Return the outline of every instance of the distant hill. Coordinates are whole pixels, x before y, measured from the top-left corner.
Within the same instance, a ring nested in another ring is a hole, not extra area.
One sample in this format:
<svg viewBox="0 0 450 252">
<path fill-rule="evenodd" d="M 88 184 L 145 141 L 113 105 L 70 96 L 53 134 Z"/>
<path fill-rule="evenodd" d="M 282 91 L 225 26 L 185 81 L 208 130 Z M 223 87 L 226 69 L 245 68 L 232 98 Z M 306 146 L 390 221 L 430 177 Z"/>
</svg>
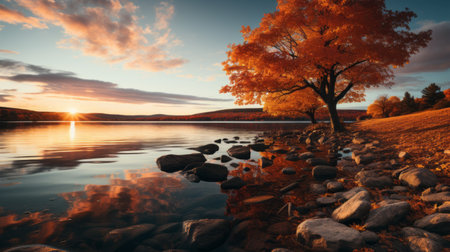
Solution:
<svg viewBox="0 0 450 252">
<path fill-rule="evenodd" d="M 257 121 L 280 120 L 310 120 L 306 117 L 296 117 L 272 116 L 262 110 L 262 108 L 253 108 L 229 109 L 207 112 L 190 115 L 182 115 L 184 116 L 158 114 L 152 115 L 126 115 L 95 113 L 79 113 L 76 117 L 72 117 L 69 113 L 59 112 L 41 112 L 14 108 L 0 107 L 0 121 L 69 121 L 73 120 L 84 121 Z M 356 120 L 357 117 L 366 114 L 365 110 L 339 110 L 340 117 L 347 121 Z M 329 116 L 325 113 L 318 113 L 317 119 L 322 120 L 327 120 Z"/>
</svg>

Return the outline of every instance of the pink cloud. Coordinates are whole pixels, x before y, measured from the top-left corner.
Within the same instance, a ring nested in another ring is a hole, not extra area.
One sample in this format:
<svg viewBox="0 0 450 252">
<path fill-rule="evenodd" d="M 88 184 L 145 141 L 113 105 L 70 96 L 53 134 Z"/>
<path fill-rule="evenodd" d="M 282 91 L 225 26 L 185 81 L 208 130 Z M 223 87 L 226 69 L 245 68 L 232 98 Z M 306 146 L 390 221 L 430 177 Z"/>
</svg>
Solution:
<svg viewBox="0 0 450 252">
<path fill-rule="evenodd" d="M 10 50 L 4 49 L 0 49 L 0 53 L 16 54 L 20 54 L 18 52 Z"/>
<path fill-rule="evenodd" d="M 159 32 L 152 32 L 151 27 L 140 27 L 136 13 L 138 6 L 129 1 L 109 0 L 69 0 L 63 1 L 41 0 L 30 1 L 26 0 L 15 0 L 20 6 L 30 11 L 37 17 L 27 18 L 62 27 L 67 37 L 58 42 L 59 47 L 81 50 L 84 54 L 101 58 L 110 63 L 123 63 L 125 67 L 149 71 L 160 71 L 180 66 L 187 61 L 178 57 L 171 57 L 165 49 L 180 42 L 170 34 L 169 21 L 174 12 L 174 6 L 165 2 L 161 3 L 155 10 L 156 22 L 153 27 Z M 21 19 L 17 18 L 15 23 L 26 23 Z M 151 39 L 145 36 L 151 34 Z M 19 17 L 19 12 L 15 11 Z"/>
<path fill-rule="evenodd" d="M 1 4 L 0 5 L 0 21 L 1 21 L 12 24 L 22 24 L 25 28 L 29 29 L 34 28 L 41 28 L 39 29 L 48 28 L 45 23 L 43 23 L 38 19 L 34 17 L 27 17 L 18 11 L 10 9 L 5 6 Z"/>
</svg>

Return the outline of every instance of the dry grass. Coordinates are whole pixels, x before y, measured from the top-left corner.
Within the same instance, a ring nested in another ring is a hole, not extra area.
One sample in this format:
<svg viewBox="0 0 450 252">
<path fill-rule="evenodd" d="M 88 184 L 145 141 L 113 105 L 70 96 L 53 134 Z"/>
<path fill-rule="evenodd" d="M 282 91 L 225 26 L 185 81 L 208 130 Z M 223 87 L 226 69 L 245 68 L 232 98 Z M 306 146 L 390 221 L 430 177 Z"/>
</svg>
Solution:
<svg viewBox="0 0 450 252">
<path fill-rule="evenodd" d="M 450 108 L 440 110 L 428 111 L 395 117 L 379 119 L 373 119 L 355 123 L 350 126 L 353 131 L 362 133 L 381 141 L 383 145 L 394 150 L 392 157 L 397 156 L 400 151 L 407 151 L 412 157 L 405 163 L 412 165 L 432 169 L 440 175 L 448 178 L 450 167 L 450 160 L 449 155 L 444 154 L 445 149 L 450 149 Z"/>
</svg>

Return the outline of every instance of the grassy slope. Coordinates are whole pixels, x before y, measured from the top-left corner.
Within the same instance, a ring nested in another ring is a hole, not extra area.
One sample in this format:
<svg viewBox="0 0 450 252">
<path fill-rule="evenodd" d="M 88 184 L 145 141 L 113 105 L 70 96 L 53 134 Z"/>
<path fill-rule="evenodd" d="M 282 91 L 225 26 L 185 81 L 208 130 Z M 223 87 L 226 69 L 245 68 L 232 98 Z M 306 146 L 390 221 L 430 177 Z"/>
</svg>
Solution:
<svg viewBox="0 0 450 252">
<path fill-rule="evenodd" d="M 352 131 L 358 131 L 378 139 L 387 146 L 393 147 L 398 151 L 406 151 L 413 156 L 408 162 L 410 165 L 421 166 L 434 170 L 444 176 L 448 176 L 450 169 L 450 156 L 443 153 L 445 149 L 450 149 L 450 108 L 440 110 L 428 111 L 390 118 L 374 119 L 358 122 L 351 125 Z M 397 155 L 398 152 L 393 154 Z"/>
</svg>

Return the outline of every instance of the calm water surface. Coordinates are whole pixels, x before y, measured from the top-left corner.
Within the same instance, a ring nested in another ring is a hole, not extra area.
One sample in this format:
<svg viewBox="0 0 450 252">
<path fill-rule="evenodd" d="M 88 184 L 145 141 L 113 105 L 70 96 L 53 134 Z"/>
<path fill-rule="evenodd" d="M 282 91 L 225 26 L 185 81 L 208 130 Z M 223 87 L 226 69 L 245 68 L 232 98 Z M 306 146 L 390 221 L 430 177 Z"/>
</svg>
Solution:
<svg viewBox="0 0 450 252">
<path fill-rule="evenodd" d="M 301 129 L 306 125 L 302 123 L 99 123 L 67 122 L 63 123 L 19 124 L 10 124 L 0 129 L 0 249 L 14 245 L 30 243 L 48 243 L 67 248 L 83 248 L 83 233 L 92 228 L 125 226 L 143 222 L 159 224 L 187 219 L 225 217 L 227 194 L 222 193 L 218 183 L 201 182 L 197 184 L 188 182 L 181 174 L 160 172 L 155 161 L 161 155 L 194 153 L 187 148 L 210 143 L 219 138 L 232 138 L 239 135 L 240 140 L 251 141 L 259 134 L 268 130 L 283 130 Z M 213 158 L 222 156 L 231 145 L 221 142 L 219 151 L 212 155 L 205 155 L 210 162 L 216 162 Z M 259 153 L 252 152 L 251 159 L 259 159 Z"/>
</svg>

